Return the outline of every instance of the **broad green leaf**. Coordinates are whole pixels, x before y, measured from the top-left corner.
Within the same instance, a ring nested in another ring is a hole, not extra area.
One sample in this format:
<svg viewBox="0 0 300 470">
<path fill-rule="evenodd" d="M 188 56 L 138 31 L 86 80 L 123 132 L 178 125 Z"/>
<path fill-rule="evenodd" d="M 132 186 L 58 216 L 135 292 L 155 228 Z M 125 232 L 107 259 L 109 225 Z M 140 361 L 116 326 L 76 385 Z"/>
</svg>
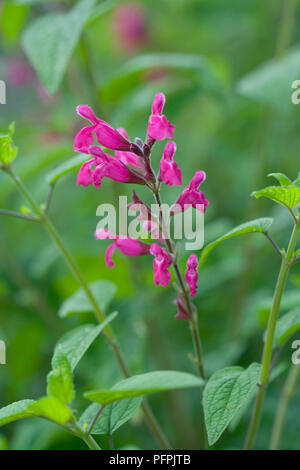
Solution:
<svg viewBox="0 0 300 470">
<path fill-rule="evenodd" d="M 74 314 L 88 312 L 93 312 L 93 307 L 84 290 L 80 289 L 71 296 L 71 297 L 64 301 L 59 311 L 59 317 L 66 317 Z M 101 311 L 105 311 L 112 299 L 116 291 L 116 286 L 112 283 L 108 281 L 96 281 L 88 285 L 91 290 Z"/>
<path fill-rule="evenodd" d="M 114 312 L 106 318 L 104 322 L 96 326 L 94 325 L 88 324 L 80 326 L 70 331 L 63 336 L 58 342 L 55 348 L 54 355 L 52 359 L 52 367 L 55 367 L 57 357 L 61 350 L 65 354 L 71 366 L 72 371 L 73 371 L 85 353 L 92 343 L 97 337 L 108 323 L 112 321 L 116 316 L 118 312 Z"/>
<path fill-rule="evenodd" d="M 49 173 L 47 176 L 47 181 L 50 185 L 54 185 L 61 177 L 72 171 L 77 170 L 81 167 L 81 166 L 87 159 L 87 155 L 79 154 L 67 160 L 60 165 Z"/>
<path fill-rule="evenodd" d="M 209 445 L 213 445 L 219 438 L 232 420 L 251 398 L 259 380 L 261 369 L 261 364 L 253 363 L 246 369 L 239 367 L 230 367 L 217 371 L 209 380 L 205 387 L 203 394 L 203 401 L 205 420 L 208 436 Z"/>
<path fill-rule="evenodd" d="M 280 317 L 276 325 L 274 340 L 274 347 L 279 345 L 280 346 L 290 337 L 297 331 L 300 329 L 300 309 L 296 308 L 290 312 Z"/>
<path fill-rule="evenodd" d="M 0 427 L 8 423 L 24 418 L 32 417 L 33 413 L 29 411 L 29 407 L 34 403 L 34 400 L 27 399 L 18 401 L 0 409 Z"/>
<path fill-rule="evenodd" d="M 205 56 L 189 54 L 167 53 L 153 53 L 135 57 L 122 67 L 104 86 L 101 91 L 102 96 L 109 100 L 116 101 L 140 84 L 143 76 L 146 71 L 155 69 L 166 68 L 172 69 L 178 71 L 187 75 L 195 82 L 198 87 L 203 87 L 206 89 L 217 89 L 220 84 L 215 72 L 210 62 Z"/>
<path fill-rule="evenodd" d="M 200 378 L 188 373 L 171 371 L 155 371 L 149 373 L 133 376 L 118 383 L 111 389 L 101 389 L 85 393 L 85 397 L 92 401 L 105 405 L 121 399 L 170 390 L 177 389 L 181 389 L 193 387 L 200 387 L 204 385 L 204 381 Z"/>
<path fill-rule="evenodd" d="M 224 241 L 237 236 L 250 233 L 256 233 L 254 232 L 266 234 L 273 222 L 273 218 L 261 218 L 254 220 L 250 221 L 236 227 L 221 237 L 207 245 L 202 252 L 200 260 L 200 264 L 203 264 L 210 252 L 217 246 Z"/>
<path fill-rule="evenodd" d="M 294 91 L 291 87 L 293 80 L 299 78 L 300 74 L 300 51 L 297 49 L 287 53 L 282 57 L 278 59 L 274 59 L 268 62 L 263 64 L 243 78 L 238 84 L 237 89 L 243 95 L 252 98 L 261 102 L 272 106 L 280 112 L 288 112 L 296 108 L 291 101 L 292 92 Z"/>
<path fill-rule="evenodd" d="M 283 186 L 287 186 L 292 185 L 292 182 L 285 174 L 281 173 L 272 173 L 268 174 L 269 177 L 273 177 Z"/>
<path fill-rule="evenodd" d="M 255 191 L 251 194 L 257 198 L 265 197 L 274 201 L 292 210 L 300 201 L 300 188 L 293 185 L 291 186 L 270 186 L 265 188 L 261 190 Z"/>
<path fill-rule="evenodd" d="M 72 373 L 71 366 L 66 356 L 61 349 L 56 354 L 54 362 L 54 366 L 53 370 L 48 374 L 47 379 L 47 396 L 56 398 L 66 404 L 71 403 L 75 395 L 73 384 L 73 378 Z"/>
<path fill-rule="evenodd" d="M 80 38 L 83 29 L 90 16 L 96 0 L 81 0 L 68 13 L 51 13 L 40 17 L 31 23 L 23 35 L 22 41 L 24 49 L 47 91 L 51 94 L 55 93 L 59 87 L 69 60 Z"/>
<path fill-rule="evenodd" d="M 129 420 L 140 406 L 142 401 L 142 397 L 136 397 L 132 398 L 129 398 L 112 403 L 106 406 L 101 412 L 101 413 L 93 427 L 92 434 L 102 434 L 109 435 L 116 431 L 121 426 Z M 84 429 L 89 426 L 101 406 L 99 403 L 92 403 L 84 412 L 80 418 L 79 423 Z"/>
<path fill-rule="evenodd" d="M 73 420 L 71 410 L 65 405 L 61 401 L 54 397 L 43 397 L 29 406 L 28 410 L 32 415 L 43 418 L 48 419 L 59 424 L 63 425 Z"/>
</svg>

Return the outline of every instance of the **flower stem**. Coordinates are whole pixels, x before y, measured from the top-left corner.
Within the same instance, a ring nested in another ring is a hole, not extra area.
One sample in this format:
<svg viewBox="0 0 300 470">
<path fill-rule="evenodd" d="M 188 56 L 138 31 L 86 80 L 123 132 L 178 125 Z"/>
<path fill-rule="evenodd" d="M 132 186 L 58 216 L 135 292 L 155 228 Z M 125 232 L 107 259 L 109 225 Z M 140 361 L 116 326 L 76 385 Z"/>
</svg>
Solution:
<svg viewBox="0 0 300 470">
<path fill-rule="evenodd" d="M 290 263 L 292 259 L 294 250 L 297 242 L 300 231 L 299 223 L 294 225 L 294 226 L 286 255 L 282 260 L 280 271 L 274 293 L 272 305 L 267 328 L 266 338 L 262 358 L 262 369 L 259 386 L 248 433 L 245 444 L 245 449 L 247 450 L 253 447 L 260 420 L 264 399 L 268 382 L 272 353 L 273 343 L 275 330 L 279 311 L 282 297 L 291 265 Z"/>
<path fill-rule="evenodd" d="M 11 167 L 4 169 L 10 176 L 19 190 L 32 207 L 39 219 L 60 249 L 62 254 L 68 265 L 92 304 L 96 318 L 100 323 L 105 320 L 105 316 L 101 311 L 88 284 L 82 274 L 78 265 L 64 244 L 47 214 L 43 212 L 33 198 L 21 179 L 14 173 Z M 110 325 L 106 325 L 103 331 L 105 337 L 113 352 L 123 374 L 127 379 L 131 374 L 115 333 Z M 147 424 L 153 435 L 163 449 L 170 449 L 171 447 L 169 442 L 147 403 L 143 401 L 142 406 Z"/>
<path fill-rule="evenodd" d="M 84 441 L 91 451 L 92 450 L 101 450 L 100 446 L 97 443 L 93 437 L 89 434 L 84 432 L 76 421 L 73 423 L 74 433 L 75 435 Z"/>
<path fill-rule="evenodd" d="M 292 365 L 289 372 L 286 382 L 283 389 L 279 404 L 277 410 L 273 429 L 270 442 L 270 450 L 277 450 L 279 446 L 285 420 L 287 409 L 290 401 L 294 393 L 298 380 L 300 376 L 300 365 Z"/>
</svg>

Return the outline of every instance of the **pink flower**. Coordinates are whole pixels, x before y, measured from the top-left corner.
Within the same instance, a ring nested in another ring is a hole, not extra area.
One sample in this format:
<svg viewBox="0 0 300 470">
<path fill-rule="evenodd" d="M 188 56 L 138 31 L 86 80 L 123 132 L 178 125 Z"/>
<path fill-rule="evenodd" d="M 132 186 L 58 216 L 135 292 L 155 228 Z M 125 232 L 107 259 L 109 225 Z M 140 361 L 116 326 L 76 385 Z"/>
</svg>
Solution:
<svg viewBox="0 0 300 470">
<path fill-rule="evenodd" d="M 75 150 L 83 153 L 88 153 L 89 146 L 93 144 L 94 138 L 93 133 L 95 133 L 98 142 L 105 147 L 110 149 L 117 150 L 130 151 L 131 143 L 115 129 L 104 121 L 96 117 L 96 116 L 90 107 L 86 105 L 81 105 L 77 107 L 77 113 L 82 117 L 90 121 L 93 125 L 85 127 L 79 132 L 75 138 L 74 147 Z"/>
<path fill-rule="evenodd" d="M 175 142 L 171 141 L 166 144 L 164 151 L 162 159 L 160 163 L 160 177 L 162 181 L 166 184 L 170 186 L 177 185 L 182 185 L 182 176 L 181 171 L 176 162 L 172 159 L 176 151 L 176 146 Z"/>
<path fill-rule="evenodd" d="M 186 320 L 190 320 L 192 318 L 191 317 L 187 309 L 186 303 L 184 298 L 182 294 L 179 293 L 177 299 L 173 301 L 173 305 L 174 303 L 177 307 L 177 313 L 174 318 Z"/>
<path fill-rule="evenodd" d="M 114 22 L 113 26 L 116 34 L 116 44 L 119 49 L 130 52 L 135 52 L 148 41 L 148 29 L 144 10 L 141 5 L 133 3 L 125 3 L 124 5 L 120 5 L 116 10 L 114 18 Z"/>
<path fill-rule="evenodd" d="M 165 97 L 163 93 L 158 93 L 155 97 L 154 101 L 152 105 L 152 113 L 149 119 L 148 128 L 147 132 L 149 137 L 155 140 L 163 140 L 168 137 L 169 139 L 173 138 L 173 134 L 176 127 L 170 123 L 167 119 L 162 113 L 165 103 Z"/>
<path fill-rule="evenodd" d="M 25 87 L 32 83 L 34 76 L 33 70 L 29 64 L 24 60 L 16 58 L 12 58 L 9 62 L 5 67 L 4 72 L 4 77 L 8 83 L 12 84 L 15 87 Z"/>
<path fill-rule="evenodd" d="M 198 277 L 198 269 L 197 271 L 198 265 L 198 260 L 196 255 L 195 254 L 191 254 L 187 261 L 187 269 L 185 275 L 185 279 L 190 288 L 190 293 L 191 297 L 194 297 L 196 293 L 197 287 Z"/>
<path fill-rule="evenodd" d="M 146 170 L 145 160 L 141 157 L 132 152 L 124 151 L 116 151 L 115 153 L 115 157 L 120 161 L 126 165 L 130 165 L 145 174 Z M 119 127 L 118 132 L 129 142 L 129 138 L 127 134 L 125 129 Z"/>
<path fill-rule="evenodd" d="M 172 206 L 170 210 L 170 214 L 174 214 L 183 211 L 187 210 L 191 206 L 204 213 L 209 203 L 209 201 L 205 199 L 204 193 L 198 189 L 201 184 L 205 181 L 206 175 L 204 171 L 197 171 L 188 186 L 184 190 L 179 197 L 176 203 Z"/>
<path fill-rule="evenodd" d="M 128 204 L 127 207 L 135 211 L 139 211 L 140 213 L 137 218 L 137 220 L 143 220 L 147 221 L 152 219 L 154 216 L 151 212 L 151 210 L 138 196 L 134 190 L 132 192 L 132 200 L 133 202 Z"/>
<path fill-rule="evenodd" d="M 139 256 L 149 254 L 150 249 L 150 245 L 146 243 L 134 239 L 129 237 L 115 235 L 111 234 L 108 230 L 103 228 L 95 232 L 95 237 L 98 239 L 105 240 L 109 239 L 114 241 L 107 249 L 105 255 L 105 262 L 107 266 L 111 268 L 114 267 L 114 263 L 112 260 L 112 255 L 117 247 L 121 252 L 127 256 Z"/>
<path fill-rule="evenodd" d="M 139 178 L 137 175 L 132 173 L 124 164 L 113 157 L 103 152 L 102 148 L 95 146 L 90 146 L 88 150 L 89 154 L 93 156 L 93 158 L 84 163 L 81 168 L 78 175 L 77 182 L 78 185 L 88 186 L 93 183 L 98 188 L 99 188 L 104 177 L 106 177 L 115 181 L 124 183 L 145 184 L 143 179 Z"/>
<path fill-rule="evenodd" d="M 161 247 L 156 243 L 152 244 L 150 249 L 150 253 L 155 256 L 153 263 L 154 271 L 154 281 L 155 285 L 167 286 L 170 282 L 172 277 L 168 269 L 172 263 L 172 259 L 169 253 Z"/>
</svg>

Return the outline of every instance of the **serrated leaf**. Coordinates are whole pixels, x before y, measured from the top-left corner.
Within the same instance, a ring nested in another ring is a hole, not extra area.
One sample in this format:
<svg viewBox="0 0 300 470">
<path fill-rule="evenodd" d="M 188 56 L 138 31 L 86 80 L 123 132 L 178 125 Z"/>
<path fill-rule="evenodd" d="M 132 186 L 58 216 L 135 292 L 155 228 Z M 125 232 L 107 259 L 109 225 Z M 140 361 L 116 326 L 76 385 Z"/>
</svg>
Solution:
<svg viewBox="0 0 300 470">
<path fill-rule="evenodd" d="M 221 237 L 207 245 L 203 250 L 200 260 L 200 264 L 203 264 L 210 252 L 217 246 L 224 241 L 237 236 L 250 233 L 256 233 L 254 232 L 266 234 L 273 222 L 273 218 L 260 218 L 247 222 L 236 227 Z"/>
<path fill-rule="evenodd" d="M 29 411 L 29 407 L 36 401 L 28 399 L 18 401 L 0 409 L 0 427 L 8 423 L 21 419 L 31 417 L 33 416 L 33 413 Z"/>
<path fill-rule="evenodd" d="M 93 307 L 91 303 L 84 290 L 81 288 L 70 297 L 64 301 L 58 312 L 60 317 L 66 317 L 71 315 L 80 313 L 93 312 Z M 89 284 L 91 290 L 101 311 L 105 311 L 112 299 L 116 291 L 116 286 L 112 283 L 108 281 L 96 281 Z"/>
<path fill-rule="evenodd" d="M 87 160 L 87 155 L 79 154 L 67 160 L 50 172 L 46 177 L 48 184 L 53 185 L 63 176 L 67 174 L 72 171 L 74 171 L 80 169 L 81 165 Z"/>
<path fill-rule="evenodd" d="M 259 380 L 261 369 L 261 365 L 253 362 L 246 370 L 241 367 L 229 367 L 218 371 L 210 378 L 205 387 L 203 394 L 203 401 L 205 420 L 208 436 L 209 445 L 213 445 L 219 438 L 232 420 L 246 404 L 256 388 Z"/>
<path fill-rule="evenodd" d="M 92 430 L 91 434 L 101 434 L 110 435 L 129 420 L 140 406 L 142 401 L 142 397 L 135 397 L 133 398 L 129 398 L 114 402 L 106 406 L 102 411 L 99 417 L 95 423 Z M 92 403 L 84 412 L 80 418 L 79 423 L 83 428 L 89 426 L 99 409 L 101 405 L 97 403 Z"/>
<path fill-rule="evenodd" d="M 149 373 L 133 376 L 118 383 L 111 389 L 101 389 L 92 391 L 85 393 L 85 397 L 92 401 L 105 405 L 121 399 L 170 390 L 177 389 L 181 389 L 193 387 L 200 387 L 204 385 L 204 381 L 200 378 L 188 373 L 171 371 L 155 371 Z"/>
<path fill-rule="evenodd" d="M 50 94 L 54 94 L 58 89 L 62 79 L 69 60 L 80 38 L 83 29 L 90 16 L 96 0 L 81 0 L 68 13 L 52 13 L 41 16 L 30 24 L 23 35 L 22 42 L 25 51 L 29 59 L 36 70 L 44 86 Z"/>
<path fill-rule="evenodd" d="M 292 184 L 292 182 L 285 174 L 281 173 L 272 173 L 268 174 L 269 177 L 273 177 L 281 184 L 279 185 L 288 186 Z"/>
<path fill-rule="evenodd" d="M 73 384 L 73 377 L 72 373 L 71 366 L 64 352 L 60 349 L 56 354 L 54 364 L 54 369 L 48 374 L 47 379 L 47 396 L 56 398 L 65 404 L 71 403 L 75 395 Z"/>
<path fill-rule="evenodd" d="M 276 325 L 275 333 L 274 338 L 274 347 L 279 345 L 280 346 L 290 337 L 297 331 L 300 329 L 300 308 L 297 308 L 280 317 Z"/>
<path fill-rule="evenodd" d="M 300 188 L 293 185 L 291 186 L 270 186 L 265 188 L 261 190 L 255 191 L 251 194 L 257 198 L 265 197 L 274 201 L 292 210 L 300 201 Z"/>
<path fill-rule="evenodd" d="M 28 410 L 32 415 L 43 418 L 48 419 L 59 424 L 63 425 L 73 420 L 71 410 L 65 405 L 61 401 L 54 397 L 43 397 L 29 406 Z"/>
<path fill-rule="evenodd" d="M 71 366 L 72 372 L 92 343 L 106 326 L 109 323 L 116 317 L 117 313 L 118 312 L 114 312 L 106 318 L 104 322 L 97 326 L 89 324 L 83 325 L 76 328 L 70 331 L 63 336 L 58 342 L 55 348 L 54 355 L 52 359 L 52 367 L 55 367 L 56 361 L 57 355 L 58 357 L 61 350 L 66 356 Z"/>
</svg>

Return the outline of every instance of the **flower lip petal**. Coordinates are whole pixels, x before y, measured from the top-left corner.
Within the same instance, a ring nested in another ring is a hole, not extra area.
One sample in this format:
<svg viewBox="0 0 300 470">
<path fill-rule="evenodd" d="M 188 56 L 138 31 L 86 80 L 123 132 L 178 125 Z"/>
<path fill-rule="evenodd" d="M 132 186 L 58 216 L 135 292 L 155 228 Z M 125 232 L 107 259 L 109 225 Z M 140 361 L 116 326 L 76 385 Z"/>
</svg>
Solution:
<svg viewBox="0 0 300 470">
<path fill-rule="evenodd" d="M 101 121 L 99 118 L 97 118 L 95 114 L 91 108 L 87 105 L 80 105 L 76 107 L 77 114 L 93 123 L 94 124 L 96 124 Z"/>
<path fill-rule="evenodd" d="M 152 106 L 152 114 L 157 114 L 161 115 L 166 101 L 165 96 L 163 93 L 158 93 L 155 97 Z"/>
</svg>

